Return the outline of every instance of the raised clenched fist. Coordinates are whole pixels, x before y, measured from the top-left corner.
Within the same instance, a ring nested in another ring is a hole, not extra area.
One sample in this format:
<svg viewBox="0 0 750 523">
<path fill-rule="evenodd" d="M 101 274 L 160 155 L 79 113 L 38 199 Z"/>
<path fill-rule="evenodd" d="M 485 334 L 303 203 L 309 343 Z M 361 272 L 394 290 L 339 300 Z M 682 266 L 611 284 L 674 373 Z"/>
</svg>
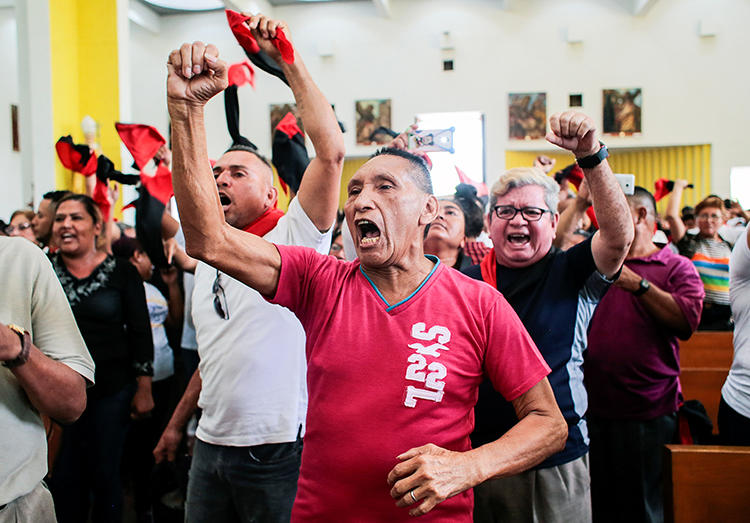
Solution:
<svg viewBox="0 0 750 523">
<path fill-rule="evenodd" d="M 550 116 L 550 129 L 545 138 L 551 143 L 572 152 L 578 159 L 598 153 L 600 148 L 597 131 L 593 120 L 585 114 L 573 111 L 562 112 Z"/>
<path fill-rule="evenodd" d="M 167 86 L 167 95 L 168 103 L 183 102 L 198 105 L 203 105 L 214 96 L 225 89 L 228 84 L 226 63 L 219 59 L 218 49 L 212 44 L 207 45 L 201 42 L 184 43 L 180 49 L 173 50 L 170 54 L 167 64 L 168 71 Z"/>
</svg>

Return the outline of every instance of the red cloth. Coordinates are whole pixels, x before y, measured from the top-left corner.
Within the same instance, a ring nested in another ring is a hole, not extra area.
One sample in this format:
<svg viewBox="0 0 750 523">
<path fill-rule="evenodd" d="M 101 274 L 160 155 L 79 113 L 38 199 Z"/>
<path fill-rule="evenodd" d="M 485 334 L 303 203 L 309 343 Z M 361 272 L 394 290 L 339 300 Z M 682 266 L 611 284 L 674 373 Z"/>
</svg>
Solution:
<svg viewBox="0 0 750 523">
<path fill-rule="evenodd" d="M 256 235 L 257 236 L 262 237 L 272 230 L 276 225 L 279 220 L 284 214 L 283 212 L 275 208 L 270 208 L 259 217 L 242 230 Z"/>
<path fill-rule="evenodd" d="M 86 176 L 90 176 L 96 173 L 97 167 L 97 155 L 84 144 L 74 144 L 70 135 L 62 137 L 56 142 L 55 147 L 58 157 L 63 165 L 68 169 Z"/>
<path fill-rule="evenodd" d="M 599 229 L 598 221 L 595 214 L 593 207 L 594 206 L 590 206 L 586 211 L 586 213 L 589 217 L 591 220 L 593 226 L 597 229 Z"/>
<path fill-rule="evenodd" d="M 497 278 L 496 257 L 494 249 L 493 247 L 485 256 L 480 264 L 481 273 L 483 281 L 489 284 L 494 288 L 497 288 Z"/>
<path fill-rule="evenodd" d="M 302 134 L 304 137 L 304 134 L 297 124 L 296 118 L 292 112 L 288 112 L 281 120 L 276 126 L 276 130 L 280 131 L 286 134 L 289 138 L 293 138 L 297 134 Z"/>
<path fill-rule="evenodd" d="M 174 193 L 172 183 L 171 172 L 164 164 L 160 163 L 154 176 L 148 176 L 141 170 L 141 181 L 144 186 L 150 195 L 166 205 Z"/>
<path fill-rule="evenodd" d="M 133 157 L 139 169 L 143 169 L 153 158 L 161 146 L 166 144 L 166 140 L 154 127 L 143 124 L 128 124 L 116 122 L 115 127 L 122 141 Z"/>
<path fill-rule="evenodd" d="M 460 182 L 468 184 L 474 186 L 477 190 L 477 197 L 485 196 L 489 194 L 486 184 L 480 182 L 476 182 L 472 179 L 456 165 L 455 168 L 459 177 Z"/>
<path fill-rule="evenodd" d="M 108 184 L 97 178 L 92 197 L 99 208 L 105 221 L 108 219 L 111 209 L 111 204 L 109 200 L 108 188 Z"/>
<path fill-rule="evenodd" d="M 574 165 L 566 177 L 569 182 L 573 184 L 577 191 L 579 189 L 582 182 L 584 178 L 583 172 L 581 168 L 578 164 L 574 164 Z"/>
<path fill-rule="evenodd" d="M 230 65 L 228 71 L 228 75 L 229 85 L 243 86 L 243 85 L 248 84 L 255 89 L 255 70 L 247 60 Z"/>
<path fill-rule="evenodd" d="M 246 16 L 231 10 L 225 10 L 230 28 L 238 42 L 246 52 L 253 54 L 260 52 L 260 48 L 249 28 L 245 22 L 250 19 L 250 16 Z M 276 29 L 276 35 L 272 40 L 273 45 L 278 49 L 285 63 L 290 64 L 294 62 L 294 50 L 292 45 L 286 37 L 282 29 Z"/>
<path fill-rule="evenodd" d="M 282 260 L 277 292 L 271 301 L 292 310 L 306 331 L 307 375 L 309 407 L 299 484 L 291 521 L 342 521 L 342 516 L 351 521 L 471 523 L 473 502 L 471 488 L 447 499 L 417 520 L 407 514 L 410 508 L 397 508 L 385 478 L 398 461 L 397 456 L 409 449 L 430 443 L 452 451 L 469 451 L 478 388 L 485 376 L 509 402 L 526 392 L 548 374 L 549 369 L 520 320 L 501 294 L 483 283 L 469 279 L 440 263 L 413 294 L 397 304 L 389 305 L 360 268 L 358 261 L 345 263 L 307 248 L 277 245 Z"/>
<path fill-rule="evenodd" d="M 673 183 L 669 184 L 671 183 L 665 178 L 661 178 L 655 181 L 654 199 L 658 202 L 671 192 L 673 187 Z"/>
</svg>

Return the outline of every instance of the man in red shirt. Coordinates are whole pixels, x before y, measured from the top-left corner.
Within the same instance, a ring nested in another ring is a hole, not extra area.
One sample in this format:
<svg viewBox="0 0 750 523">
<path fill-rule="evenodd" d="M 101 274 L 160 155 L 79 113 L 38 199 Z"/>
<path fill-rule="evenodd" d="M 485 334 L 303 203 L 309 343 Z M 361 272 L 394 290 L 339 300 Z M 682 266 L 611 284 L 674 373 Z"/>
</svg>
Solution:
<svg viewBox="0 0 750 523">
<path fill-rule="evenodd" d="M 189 253 L 252 287 L 272 301 L 288 307 L 299 316 L 307 335 L 309 410 L 298 492 L 292 516 L 293 521 L 380 520 L 406 521 L 410 516 L 429 514 L 424 521 L 472 521 L 472 487 L 488 478 L 518 473 L 562 448 L 567 428 L 545 377 L 549 370 L 516 315 L 498 292 L 481 282 L 475 282 L 423 255 L 424 228 L 436 217 L 438 207 L 426 168 L 420 159 L 401 151 L 387 150 L 367 162 L 350 180 L 345 211 L 359 259 L 347 264 L 302 248 L 277 246 L 226 225 L 207 159 L 203 105 L 227 86 L 227 69 L 214 46 L 195 42 L 172 52 L 168 64 L 168 106 L 172 120 L 174 165 L 173 180 Z M 473 425 L 472 411 L 484 374 L 514 406 L 520 422 L 499 439 L 472 451 L 468 437 Z M 262 19 L 250 29 L 273 37 L 282 24 Z"/>
</svg>

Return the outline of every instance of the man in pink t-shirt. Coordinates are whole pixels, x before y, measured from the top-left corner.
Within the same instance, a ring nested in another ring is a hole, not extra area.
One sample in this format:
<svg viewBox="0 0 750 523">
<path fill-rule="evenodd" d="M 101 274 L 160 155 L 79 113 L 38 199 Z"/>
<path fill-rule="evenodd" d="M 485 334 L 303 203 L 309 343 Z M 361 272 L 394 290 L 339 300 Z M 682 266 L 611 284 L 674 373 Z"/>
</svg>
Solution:
<svg viewBox="0 0 750 523">
<path fill-rule="evenodd" d="M 229 227 L 223 218 L 207 158 L 202 106 L 227 85 L 226 64 L 218 59 L 217 48 L 197 42 L 172 52 L 168 64 L 168 105 L 172 120 L 174 165 L 173 180 L 189 253 L 250 286 L 274 302 L 287 306 L 298 315 L 307 333 L 309 413 L 299 486 L 292 517 L 294 521 L 406 521 L 411 516 L 427 514 L 424 521 L 471 521 L 472 501 L 470 488 L 490 478 L 514 474 L 531 467 L 563 447 L 567 430 L 545 375 L 550 372 L 517 317 L 499 293 L 482 282 L 473 281 L 423 255 L 424 230 L 439 211 L 427 169 L 419 157 L 391 148 L 370 159 L 349 181 L 345 212 L 359 259 L 348 264 L 301 248 L 277 247 L 256 236 Z M 519 422 L 498 440 L 472 450 L 468 439 L 479 385 L 485 373 L 516 410 Z M 276 26 L 263 28 L 273 37 Z"/>
</svg>

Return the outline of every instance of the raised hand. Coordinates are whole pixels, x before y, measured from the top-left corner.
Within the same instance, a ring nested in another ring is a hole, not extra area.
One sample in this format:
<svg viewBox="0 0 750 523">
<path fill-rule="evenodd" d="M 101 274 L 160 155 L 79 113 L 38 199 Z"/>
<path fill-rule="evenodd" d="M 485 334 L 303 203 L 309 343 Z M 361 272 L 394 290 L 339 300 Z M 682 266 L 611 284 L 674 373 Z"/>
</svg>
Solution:
<svg viewBox="0 0 750 523">
<path fill-rule="evenodd" d="M 173 50 L 170 54 L 167 64 L 168 71 L 167 86 L 167 98 L 169 103 L 184 102 L 202 106 L 215 95 L 223 91 L 228 86 L 227 69 L 226 63 L 218 58 L 218 49 L 212 44 L 207 45 L 202 42 L 184 43 L 180 49 Z"/>
<path fill-rule="evenodd" d="M 246 22 L 253 36 L 256 40 L 261 50 L 278 63 L 282 63 L 281 54 L 272 41 L 276 36 L 277 29 L 283 30 L 287 39 L 291 42 L 290 34 L 286 22 L 269 18 L 261 14 L 256 15 L 249 15 L 252 17 Z M 247 16 L 250 14 L 244 13 L 242 14 Z"/>
<path fill-rule="evenodd" d="M 597 153 L 600 148 L 597 131 L 593 120 L 585 114 L 571 111 L 556 113 L 550 117 L 550 130 L 546 135 L 547 141 L 571 152 L 578 158 L 589 156 Z"/>
</svg>

